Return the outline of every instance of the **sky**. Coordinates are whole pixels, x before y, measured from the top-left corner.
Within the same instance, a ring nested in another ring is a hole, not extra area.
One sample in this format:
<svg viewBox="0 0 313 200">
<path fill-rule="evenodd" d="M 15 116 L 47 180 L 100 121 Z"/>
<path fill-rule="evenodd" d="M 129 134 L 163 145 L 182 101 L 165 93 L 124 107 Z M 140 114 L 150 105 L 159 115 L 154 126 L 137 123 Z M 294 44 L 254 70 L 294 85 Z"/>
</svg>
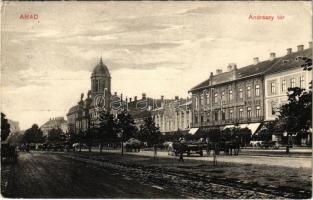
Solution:
<svg viewBox="0 0 313 200">
<path fill-rule="evenodd" d="M 307 48 L 312 36 L 312 15 L 311 2 L 261 2 L 254 2 L 6 2 L 2 3 L 1 22 L 2 27 L 1 38 L 1 109 L 9 119 L 19 121 L 21 129 L 26 129 L 35 123 L 41 125 L 51 117 L 66 116 L 68 109 L 79 101 L 81 92 L 86 94 L 90 87 L 90 75 L 101 56 L 108 67 L 112 77 L 112 92 L 123 93 L 123 96 L 132 97 L 146 93 L 148 97 L 159 98 L 163 95 L 167 98 L 174 98 L 174 96 L 187 97 L 189 89 L 207 79 L 210 73 L 219 68 L 226 70 L 228 63 L 236 63 L 239 68 L 253 63 L 253 58 L 258 56 L 261 61 L 269 58 L 270 52 L 276 52 L 277 57 L 284 55 L 289 47 L 295 51 L 297 45 L 302 44 Z M 263 15 L 276 17 L 273 21 L 248 19 L 252 16 Z M 23 19 L 24 14 L 37 14 L 39 19 Z M 285 16 L 280 21 L 276 16 Z"/>
</svg>

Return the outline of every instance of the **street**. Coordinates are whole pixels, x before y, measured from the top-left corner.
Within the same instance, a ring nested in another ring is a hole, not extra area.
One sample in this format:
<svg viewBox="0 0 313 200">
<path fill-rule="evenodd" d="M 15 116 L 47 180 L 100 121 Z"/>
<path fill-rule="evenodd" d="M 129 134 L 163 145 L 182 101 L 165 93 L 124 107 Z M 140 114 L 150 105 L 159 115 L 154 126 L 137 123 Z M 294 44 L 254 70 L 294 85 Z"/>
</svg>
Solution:
<svg viewBox="0 0 313 200">
<path fill-rule="evenodd" d="M 309 198 L 311 194 L 311 172 L 309 168 L 299 169 L 273 166 L 231 163 L 219 162 L 218 166 L 213 166 L 212 162 L 205 160 L 185 159 L 185 163 L 178 163 L 177 158 L 170 158 L 160 157 L 156 160 L 148 156 L 126 155 L 107 153 L 100 154 L 95 152 L 38 152 L 34 151 L 30 153 L 20 153 L 17 165 L 2 165 L 2 182 L 1 187 L 3 196 L 14 198 Z"/>
<path fill-rule="evenodd" d="M 12 174 L 9 181 L 7 192 L 2 189 L 2 193 L 5 197 L 16 198 L 126 198 L 124 197 L 133 198 L 170 198 L 181 198 L 181 196 L 174 191 L 161 190 L 156 187 L 148 186 L 137 182 L 126 176 L 122 176 L 107 170 L 98 168 L 94 165 L 76 161 L 56 155 L 33 152 L 34 153 L 20 153 L 19 160 L 17 164 L 13 168 Z M 3 165 L 2 170 L 7 169 Z"/>
</svg>

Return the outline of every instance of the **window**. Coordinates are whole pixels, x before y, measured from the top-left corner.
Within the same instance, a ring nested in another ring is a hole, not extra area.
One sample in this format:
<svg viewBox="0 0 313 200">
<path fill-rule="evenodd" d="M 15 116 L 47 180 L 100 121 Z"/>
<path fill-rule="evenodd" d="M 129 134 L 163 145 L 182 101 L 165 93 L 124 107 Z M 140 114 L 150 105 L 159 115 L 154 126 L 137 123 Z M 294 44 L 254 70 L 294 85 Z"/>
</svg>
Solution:
<svg viewBox="0 0 313 200">
<path fill-rule="evenodd" d="M 225 92 L 223 90 L 222 95 L 222 102 L 225 103 Z"/>
<path fill-rule="evenodd" d="M 256 106 L 256 117 L 260 117 L 260 106 Z"/>
<path fill-rule="evenodd" d="M 247 96 L 248 98 L 251 97 L 251 87 L 249 85 L 247 88 Z"/>
<path fill-rule="evenodd" d="M 282 91 L 286 91 L 286 80 L 284 80 L 286 79 L 282 80 Z"/>
<path fill-rule="evenodd" d="M 186 124 L 188 127 L 186 128 L 189 128 L 189 111 L 187 111 L 186 114 Z"/>
<path fill-rule="evenodd" d="M 239 92 L 239 98 L 242 99 L 243 97 L 243 91 L 240 87 Z"/>
<path fill-rule="evenodd" d="M 214 117 L 215 121 L 218 121 L 218 114 L 217 110 L 214 114 Z"/>
<path fill-rule="evenodd" d="M 202 126 L 204 119 L 203 115 L 200 116 L 201 124 Z"/>
<path fill-rule="evenodd" d="M 206 94 L 206 105 L 209 105 L 210 101 L 209 102 L 210 98 L 209 100 L 210 97 L 208 91 Z"/>
<path fill-rule="evenodd" d="M 293 78 L 290 80 L 290 84 L 291 88 L 294 88 L 295 86 L 295 78 Z"/>
<path fill-rule="evenodd" d="M 276 113 L 277 105 L 276 107 L 277 103 L 276 102 L 272 102 L 271 105 L 271 114 L 273 115 L 277 114 Z"/>
<path fill-rule="evenodd" d="M 218 101 L 218 94 L 216 92 L 214 95 L 214 103 L 217 103 Z"/>
<path fill-rule="evenodd" d="M 231 89 L 229 92 L 229 101 L 233 100 L 233 94 Z"/>
<path fill-rule="evenodd" d="M 229 110 L 229 119 L 232 119 L 233 117 L 233 110 L 231 110 L 233 109 Z"/>
<path fill-rule="evenodd" d="M 255 96 L 260 96 L 260 85 L 256 85 L 255 88 Z"/>
<path fill-rule="evenodd" d="M 184 124 L 185 118 L 183 111 L 181 114 L 181 127 L 184 128 Z"/>
<path fill-rule="evenodd" d="M 198 123 L 198 116 L 197 115 L 193 116 L 195 117 L 195 123 Z"/>
<path fill-rule="evenodd" d="M 207 112 L 206 117 L 206 121 L 209 122 L 210 120 L 210 112 Z"/>
<path fill-rule="evenodd" d="M 250 118 L 251 118 L 251 107 L 248 107 L 247 110 L 247 117 Z"/>
<path fill-rule="evenodd" d="M 304 76 L 301 76 L 300 79 L 300 88 L 304 88 Z"/>
<path fill-rule="evenodd" d="M 276 90 L 275 86 L 275 82 L 273 82 L 270 84 L 271 90 L 271 94 L 275 94 Z"/>
<path fill-rule="evenodd" d="M 200 106 L 203 106 L 204 104 L 204 95 L 202 93 L 200 96 Z"/>
<path fill-rule="evenodd" d="M 195 96 L 194 95 L 195 108 L 197 110 L 199 110 L 198 98 Z"/>
<path fill-rule="evenodd" d="M 240 108 L 239 111 L 239 118 L 242 119 L 243 117 L 243 108 Z"/>
<path fill-rule="evenodd" d="M 226 116 L 226 112 L 224 108 L 222 111 L 222 120 L 225 120 Z"/>
</svg>

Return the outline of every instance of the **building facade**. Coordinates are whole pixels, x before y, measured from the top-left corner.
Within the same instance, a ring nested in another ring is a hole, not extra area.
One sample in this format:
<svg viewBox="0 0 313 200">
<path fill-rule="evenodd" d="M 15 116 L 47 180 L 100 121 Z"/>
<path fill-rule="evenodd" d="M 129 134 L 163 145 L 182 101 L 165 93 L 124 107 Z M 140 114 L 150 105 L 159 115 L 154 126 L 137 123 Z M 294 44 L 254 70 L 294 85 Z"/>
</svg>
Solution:
<svg viewBox="0 0 313 200">
<path fill-rule="evenodd" d="M 191 89 L 193 106 L 192 127 L 205 129 L 212 127 L 218 127 L 223 128 L 237 125 L 250 128 L 253 133 L 259 129 L 259 125 L 264 121 L 274 120 L 277 116 L 277 108 L 283 103 L 287 103 L 287 96 L 286 92 L 288 87 L 301 87 L 308 88 L 312 77 L 311 73 L 302 70 L 300 60 L 301 56 L 312 57 L 312 49 L 310 44 L 310 49 L 303 50 L 303 45 L 298 45 L 298 51 L 293 54 L 289 48 L 287 55 L 277 58 L 275 53 L 270 53 L 269 59 L 264 61 L 260 62 L 258 58 L 253 59 L 253 64 L 245 67 L 239 68 L 234 64 L 229 64 L 227 71 L 223 73 L 221 69 L 217 70 L 214 76 L 212 72 L 208 79 Z"/>
<path fill-rule="evenodd" d="M 111 77 L 109 71 L 107 67 L 103 62 L 101 58 L 99 63 L 95 67 L 91 75 L 91 90 L 88 91 L 86 99 L 83 99 L 84 95 L 82 92 L 79 102 L 74 106 L 70 108 L 67 114 L 69 132 L 76 133 L 85 131 L 90 128 L 98 125 L 99 121 L 99 110 L 105 110 L 110 111 L 111 98 L 113 98 L 111 95 Z"/>
<path fill-rule="evenodd" d="M 64 132 L 62 133 L 67 133 L 68 131 L 67 121 L 63 118 L 65 117 L 58 117 L 54 118 L 50 118 L 49 121 L 45 122 L 40 128 L 42 131 L 44 136 L 47 136 L 50 130 L 55 129 L 60 129 Z"/>
<path fill-rule="evenodd" d="M 279 113 L 278 108 L 282 105 L 288 103 L 287 91 L 288 93 L 288 88 L 299 87 L 309 91 L 310 83 L 312 80 L 312 72 L 308 71 L 304 71 L 301 66 L 304 62 L 299 58 L 303 57 L 307 57 L 312 58 L 312 50 L 311 43 L 308 44 L 310 45 L 308 49 L 304 49 L 303 45 L 299 45 L 296 52 L 292 52 L 291 48 L 287 48 L 287 54 L 279 60 L 273 68 L 267 72 L 264 79 L 265 87 L 265 121 L 270 121 L 274 120 L 278 117 Z"/>
<path fill-rule="evenodd" d="M 178 131 L 188 132 L 190 130 L 192 118 L 192 101 L 189 99 L 180 99 L 176 96 L 174 100 L 164 100 L 161 105 L 161 107 L 159 107 L 153 110 L 152 113 L 156 126 L 158 126 L 160 130 L 160 132 L 164 134 L 168 133 L 172 133 Z"/>
</svg>

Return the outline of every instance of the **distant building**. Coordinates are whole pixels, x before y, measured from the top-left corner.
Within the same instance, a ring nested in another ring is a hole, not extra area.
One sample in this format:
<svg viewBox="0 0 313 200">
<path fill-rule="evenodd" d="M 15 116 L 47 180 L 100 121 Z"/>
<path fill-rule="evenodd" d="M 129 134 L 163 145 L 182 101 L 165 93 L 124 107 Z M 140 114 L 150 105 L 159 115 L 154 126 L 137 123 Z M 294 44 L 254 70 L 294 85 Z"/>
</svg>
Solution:
<svg viewBox="0 0 313 200">
<path fill-rule="evenodd" d="M 15 121 L 8 119 L 8 123 L 10 124 L 10 134 L 15 133 L 20 131 L 19 122 L 17 121 Z"/>
<path fill-rule="evenodd" d="M 77 133 L 80 131 L 86 131 L 87 129 L 98 125 L 99 121 L 99 110 L 105 110 L 110 111 L 111 97 L 111 77 L 109 71 L 107 67 L 103 62 L 101 58 L 99 63 L 95 67 L 91 75 L 91 90 L 88 90 L 87 97 L 84 101 L 84 95 L 82 92 L 80 100 L 76 105 L 70 108 L 67 114 L 69 132 Z"/>
<path fill-rule="evenodd" d="M 192 111 L 192 101 L 189 99 L 180 99 L 177 95 L 174 100 L 166 100 L 162 101 L 162 103 L 160 107 L 154 109 L 152 113 L 155 123 L 160 129 L 161 133 L 165 134 L 168 133 L 173 133 L 179 131 L 177 130 L 184 132 L 188 132 L 191 127 Z"/>
<path fill-rule="evenodd" d="M 65 133 L 69 132 L 68 131 L 67 122 L 64 118 L 65 117 L 58 117 L 54 118 L 50 118 L 49 121 L 45 122 L 40 128 L 42 130 L 43 134 L 44 135 L 48 135 L 49 131 L 53 129 L 60 129 Z"/>
</svg>

